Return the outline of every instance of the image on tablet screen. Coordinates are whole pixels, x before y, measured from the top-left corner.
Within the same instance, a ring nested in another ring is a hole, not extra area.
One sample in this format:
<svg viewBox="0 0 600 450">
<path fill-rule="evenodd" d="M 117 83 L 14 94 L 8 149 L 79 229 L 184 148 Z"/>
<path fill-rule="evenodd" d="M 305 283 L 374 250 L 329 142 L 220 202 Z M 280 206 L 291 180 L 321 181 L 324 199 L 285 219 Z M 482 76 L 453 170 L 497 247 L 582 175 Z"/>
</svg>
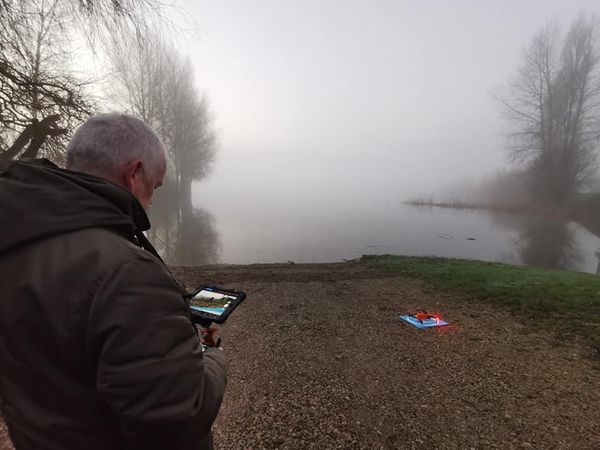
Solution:
<svg viewBox="0 0 600 450">
<path fill-rule="evenodd" d="M 194 296 L 190 301 L 190 307 L 195 310 L 215 315 L 221 315 L 236 297 L 234 296 L 220 293 L 209 290 L 203 289 Z"/>
</svg>

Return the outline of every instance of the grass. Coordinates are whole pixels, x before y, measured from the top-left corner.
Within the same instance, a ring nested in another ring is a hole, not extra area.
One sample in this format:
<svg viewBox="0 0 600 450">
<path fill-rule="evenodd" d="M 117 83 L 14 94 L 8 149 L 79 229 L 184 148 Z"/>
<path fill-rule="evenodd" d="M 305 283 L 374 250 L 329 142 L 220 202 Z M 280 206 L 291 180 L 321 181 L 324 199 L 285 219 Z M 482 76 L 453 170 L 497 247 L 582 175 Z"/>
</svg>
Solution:
<svg viewBox="0 0 600 450">
<path fill-rule="evenodd" d="M 560 337 L 583 337 L 588 344 L 600 349 L 600 276 L 584 273 L 525 267 L 498 263 L 493 263 L 471 260 L 430 257 L 412 257 L 386 255 L 382 256 L 364 256 L 361 262 L 379 268 L 396 272 L 400 275 L 425 281 L 437 288 L 453 292 L 469 294 L 480 300 L 509 307 L 519 318 L 533 326 L 553 331 Z"/>
</svg>

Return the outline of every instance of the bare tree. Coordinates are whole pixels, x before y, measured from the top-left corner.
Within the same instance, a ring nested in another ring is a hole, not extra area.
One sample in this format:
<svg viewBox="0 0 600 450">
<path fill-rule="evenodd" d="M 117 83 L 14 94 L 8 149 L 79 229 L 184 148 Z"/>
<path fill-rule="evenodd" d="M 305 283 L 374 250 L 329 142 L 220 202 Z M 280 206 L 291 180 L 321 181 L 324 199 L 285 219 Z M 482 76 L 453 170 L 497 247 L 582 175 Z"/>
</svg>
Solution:
<svg viewBox="0 0 600 450">
<path fill-rule="evenodd" d="M 152 238 L 158 245 L 168 261 L 178 263 L 200 263 L 214 261 L 218 247 L 218 238 L 208 213 L 195 209 L 192 204 L 192 184 L 194 180 L 199 180 L 209 172 L 215 154 L 216 134 L 213 128 L 207 98 L 195 88 L 193 67 L 189 59 L 181 57 L 173 47 L 158 35 L 153 39 L 141 44 L 124 46 L 116 45 L 112 52 L 112 57 L 116 79 L 111 84 L 113 100 L 123 109 L 141 117 L 156 129 L 167 148 L 171 165 L 164 188 L 158 193 L 150 212 L 153 224 Z"/>
<path fill-rule="evenodd" d="M 600 23 L 597 18 L 582 15 L 571 24 L 568 34 L 562 37 L 556 24 L 549 24 L 535 36 L 525 53 L 523 63 L 517 75 L 511 81 L 506 95 L 496 96 L 513 128 L 507 135 L 511 155 L 516 162 L 526 165 L 535 195 L 542 200 L 553 203 L 567 202 L 571 194 L 587 182 L 594 173 L 600 133 L 600 46 Z"/>
<path fill-rule="evenodd" d="M 65 136 L 94 110 L 94 103 L 85 91 L 85 82 L 74 76 L 70 70 L 72 43 L 75 36 L 74 29 L 83 30 L 77 34 L 92 45 L 101 37 L 120 35 L 122 31 L 133 29 L 141 37 L 149 22 L 144 13 L 150 11 L 149 18 L 153 17 L 152 11 L 159 11 L 160 1 L 154 0 L 0 0 L 0 161 L 21 157 L 36 157 L 41 149 L 43 154 L 59 161 L 63 155 Z"/>
<path fill-rule="evenodd" d="M 27 2 L 18 2 L 8 19 L 0 20 L 3 32 L 1 40 L 2 58 L 0 65 L 0 123 L 4 140 L 15 139 L 13 145 L 9 147 L 5 144 L 0 150 L 0 158 L 6 160 L 18 157 L 35 157 L 42 148 L 46 156 L 59 160 L 65 141 L 65 135 L 93 110 L 92 103 L 83 92 L 84 84 L 71 75 L 68 67 L 70 54 L 67 24 L 69 11 L 57 0 L 40 0 Z"/>
</svg>

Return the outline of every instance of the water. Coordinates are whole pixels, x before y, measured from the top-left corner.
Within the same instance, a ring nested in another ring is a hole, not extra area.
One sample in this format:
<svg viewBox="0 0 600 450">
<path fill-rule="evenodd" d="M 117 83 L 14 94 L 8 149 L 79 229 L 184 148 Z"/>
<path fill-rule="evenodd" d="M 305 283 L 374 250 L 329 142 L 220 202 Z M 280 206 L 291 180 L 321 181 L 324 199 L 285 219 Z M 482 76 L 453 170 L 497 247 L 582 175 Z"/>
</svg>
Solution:
<svg viewBox="0 0 600 450">
<path fill-rule="evenodd" d="M 267 195 L 254 195 L 241 192 L 237 197 L 221 202 L 208 196 L 203 206 L 213 215 L 221 246 L 219 262 L 239 264 L 282 262 L 292 261 L 297 263 L 330 262 L 354 259 L 366 254 L 387 254 L 458 257 L 596 273 L 598 259 L 595 255 L 600 247 L 600 239 L 576 223 L 559 220 L 485 211 L 457 210 L 438 208 L 418 208 L 402 204 L 398 199 L 379 200 L 369 199 L 354 202 L 346 195 L 306 195 L 283 201 Z"/>
</svg>

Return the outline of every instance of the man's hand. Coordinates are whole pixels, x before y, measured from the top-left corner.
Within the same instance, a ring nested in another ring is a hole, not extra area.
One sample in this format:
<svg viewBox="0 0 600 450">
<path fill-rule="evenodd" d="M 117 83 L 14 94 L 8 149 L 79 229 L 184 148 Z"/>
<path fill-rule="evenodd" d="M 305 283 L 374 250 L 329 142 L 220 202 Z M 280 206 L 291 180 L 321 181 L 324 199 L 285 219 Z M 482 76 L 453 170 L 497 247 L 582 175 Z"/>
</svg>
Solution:
<svg viewBox="0 0 600 450">
<path fill-rule="evenodd" d="M 209 328 L 201 327 L 200 329 L 202 338 L 201 341 L 202 344 L 208 347 L 212 347 L 222 349 L 220 345 L 221 340 L 218 335 L 219 328 L 215 324 L 211 324 Z"/>
</svg>

